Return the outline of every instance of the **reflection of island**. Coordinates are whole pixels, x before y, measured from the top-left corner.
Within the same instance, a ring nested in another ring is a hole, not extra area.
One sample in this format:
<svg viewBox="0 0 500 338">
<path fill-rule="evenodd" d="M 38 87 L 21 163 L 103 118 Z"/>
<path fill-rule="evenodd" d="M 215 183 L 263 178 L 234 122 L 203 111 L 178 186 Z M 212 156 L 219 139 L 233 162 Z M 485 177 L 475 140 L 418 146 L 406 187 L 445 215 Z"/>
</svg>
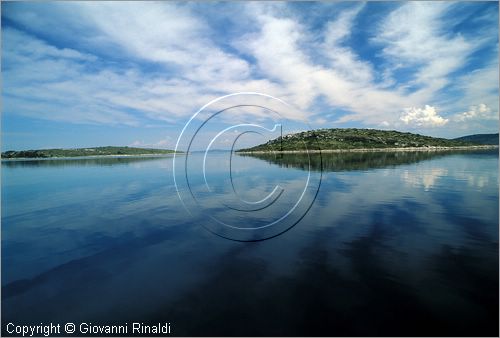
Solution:
<svg viewBox="0 0 500 338">
<path fill-rule="evenodd" d="M 131 156 L 125 157 L 118 157 L 108 156 L 89 158 L 75 157 L 77 158 L 41 159 L 9 160 L 1 162 L 2 166 L 11 167 L 60 167 L 73 166 L 77 167 L 88 166 L 103 166 L 124 165 L 139 162 L 162 159 L 172 155 L 164 155 L 160 156 L 139 156 L 135 157 Z"/>
<path fill-rule="evenodd" d="M 308 170 L 310 161 L 312 170 L 336 171 L 363 170 L 373 168 L 382 168 L 414 163 L 435 158 L 456 154 L 471 154 L 471 150 L 438 152 L 434 151 L 425 152 L 421 151 L 407 152 L 403 151 L 387 152 L 353 152 L 325 153 L 321 154 L 315 153 L 310 154 L 304 153 L 238 153 L 239 156 L 248 156 L 266 161 L 287 168 L 295 168 Z M 497 150 L 479 150 L 472 152 L 475 154 L 497 154 Z"/>
</svg>

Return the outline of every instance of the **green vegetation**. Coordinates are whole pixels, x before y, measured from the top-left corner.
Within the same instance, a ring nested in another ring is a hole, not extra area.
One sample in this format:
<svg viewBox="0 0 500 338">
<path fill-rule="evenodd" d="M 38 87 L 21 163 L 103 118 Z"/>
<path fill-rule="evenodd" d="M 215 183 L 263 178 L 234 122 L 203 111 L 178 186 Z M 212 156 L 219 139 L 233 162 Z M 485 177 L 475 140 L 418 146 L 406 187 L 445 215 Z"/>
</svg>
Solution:
<svg viewBox="0 0 500 338">
<path fill-rule="evenodd" d="M 125 147 L 106 146 L 106 147 L 81 148 L 71 149 L 45 149 L 37 150 L 15 151 L 6 151 L 1 154 L 2 158 L 49 158 L 72 157 L 93 156 L 126 155 L 132 156 L 135 155 L 151 155 L 170 154 L 175 152 L 172 150 Z"/>
<path fill-rule="evenodd" d="M 283 136 L 283 140 L 279 137 L 266 143 L 250 148 L 238 150 L 239 152 L 244 151 L 284 151 L 317 150 L 364 149 L 385 148 L 400 148 L 415 147 L 419 148 L 430 147 L 445 147 L 470 146 L 475 144 L 466 141 L 437 138 L 410 133 L 370 129 L 362 129 L 350 128 L 348 129 L 322 129 L 291 134 Z"/>
<path fill-rule="evenodd" d="M 495 133 L 497 134 L 477 134 L 465 136 L 453 139 L 455 140 L 469 142 L 477 144 L 486 145 L 498 145 L 499 143 L 499 133 Z"/>
</svg>

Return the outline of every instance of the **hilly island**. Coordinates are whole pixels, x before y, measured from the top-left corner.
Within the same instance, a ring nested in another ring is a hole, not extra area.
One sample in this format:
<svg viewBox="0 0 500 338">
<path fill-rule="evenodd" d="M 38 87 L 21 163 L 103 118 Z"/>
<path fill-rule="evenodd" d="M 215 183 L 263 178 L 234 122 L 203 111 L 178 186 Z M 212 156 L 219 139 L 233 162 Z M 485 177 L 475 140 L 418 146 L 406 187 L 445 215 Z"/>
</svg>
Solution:
<svg viewBox="0 0 500 338">
<path fill-rule="evenodd" d="M 285 135 L 256 146 L 249 148 L 236 150 L 243 153 L 280 151 L 287 152 L 314 151 L 366 151 L 389 150 L 400 150 L 461 149 L 477 149 L 498 147 L 498 134 L 492 134 L 472 135 L 455 139 L 450 139 L 431 137 L 413 133 L 371 129 L 366 129 L 348 128 L 344 129 L 336 128 L 331 129 L 321 129 L 301 132 Z"/>
<path fill-rule="evenodd" d="M 21 158 L 54 158 L 73 157 L 106 156 L 146 156 L 171 154 L 176 152 L 172 150 L 160 149 L 142 148 L 128 147 L 107 146 L 103 147 L 80 148 L 68 149 L 44 149 L 34 150 L 10 151 L 2 152 L 1 157 L 6 159 Z"/>
<path fill-rule="evenodd" d="M 334 152 L 341 151 L 355 151 L 428 150 L 436 149 L 440 150 L 453 149 L 481 149 L 498 147 L 498 134 L 482 134 L 470 135 L 454 139 L 437 138 L 418 134 L 383 130 L 348 128 L 344 129 L 335 128 L 331 129 L 321 129 L 290 134 L 270 140 L 266 143 L 249 148 L 236 150 L 236 152 L 245 153 L 256 153 L 280 151 L 287 152 L 316 151 L 330 151 Z M 36 150 L 6 151 L 1 153 L 2 159 L 42 158 L 92 157 L 107 156 L 152 156 L 174 154 L 175 150 L 112 146 L 99 147 L 64 149 L 40 149 Z"/>
</svg>

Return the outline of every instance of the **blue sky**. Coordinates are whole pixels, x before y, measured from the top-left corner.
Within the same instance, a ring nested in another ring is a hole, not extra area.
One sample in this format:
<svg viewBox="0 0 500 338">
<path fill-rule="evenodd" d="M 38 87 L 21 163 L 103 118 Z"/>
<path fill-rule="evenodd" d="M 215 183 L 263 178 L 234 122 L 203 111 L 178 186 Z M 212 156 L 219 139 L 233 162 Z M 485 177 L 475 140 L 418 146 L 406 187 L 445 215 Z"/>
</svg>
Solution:
<svg viewBox="0 0 500 338">
<path fill-rule="evenodd" d="M 312 128 L 354 127 L 401 130 L 443 137 L 455 137 L 469 134 L 498 132 L 498 2 L 335 2 L 331 3 L 299 2 L 176 3 L 134 2 L 54 2 L 48 3 L 2 2 L 2 150 L 115 145 L 173 148 L 183 126 L 200 107 L 217 97 L 238 92 L 259 92 L 279 98 L 294 106 Z"/>
</svg>

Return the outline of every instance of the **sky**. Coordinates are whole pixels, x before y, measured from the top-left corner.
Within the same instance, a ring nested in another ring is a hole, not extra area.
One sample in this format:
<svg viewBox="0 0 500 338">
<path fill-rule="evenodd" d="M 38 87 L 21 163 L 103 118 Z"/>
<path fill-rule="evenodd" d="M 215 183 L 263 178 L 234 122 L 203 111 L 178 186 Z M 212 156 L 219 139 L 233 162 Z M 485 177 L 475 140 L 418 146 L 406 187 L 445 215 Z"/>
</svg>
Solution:
<svg viewBox="0 0 500 338">
<path fill-rule="evenodd" d="M 2 126 L 2 150 L 88 147 L 109 145 L 172 148 L 185 124 L 202 106 L 219 97 L 240 92 L 258 92 L 281 99 L 298 111 L 299 118 L 313 128 L 369 128 L 408 131 L 432 136 L 452 138 L 470 134 L 498 132 L 499 104 L 498 33 L 498 2 L 415 2 L 238 2 L 234 3 L 196 2 L 2 2 Z"/>
</svg>

